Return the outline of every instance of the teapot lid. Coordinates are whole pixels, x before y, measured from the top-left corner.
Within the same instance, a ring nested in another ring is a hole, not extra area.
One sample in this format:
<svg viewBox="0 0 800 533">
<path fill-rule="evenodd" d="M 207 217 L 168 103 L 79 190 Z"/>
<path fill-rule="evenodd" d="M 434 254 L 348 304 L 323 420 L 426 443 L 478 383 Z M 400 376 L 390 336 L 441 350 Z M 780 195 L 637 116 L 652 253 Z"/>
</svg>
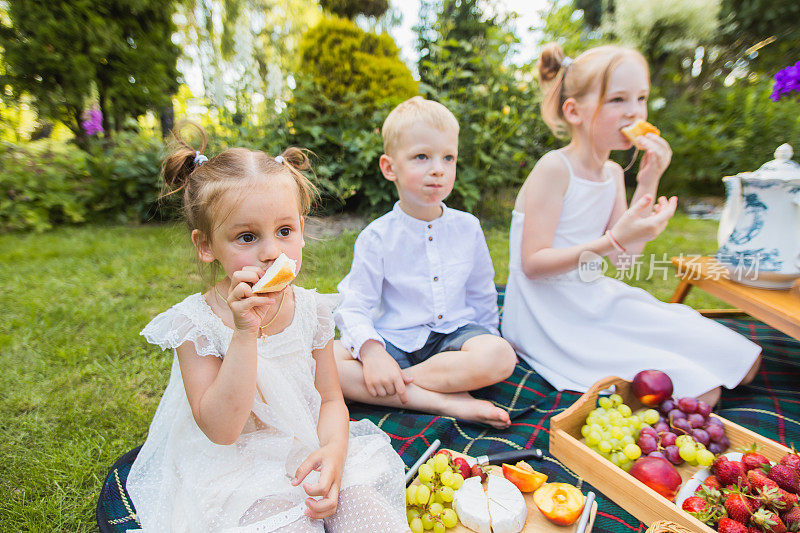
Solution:
<svg viewBox="0 0 800 533">
<path fill-rule="evenodd" d="M 755 172 L 753 177 L 764 179 L 781 179 L 785 180 L 794 179 L 800 179 L 800 165 L 791 159 L 793 151 L 789 144 L 783 144 L 774 151 L 775 159 L 764 164 Z"/>
</svg>

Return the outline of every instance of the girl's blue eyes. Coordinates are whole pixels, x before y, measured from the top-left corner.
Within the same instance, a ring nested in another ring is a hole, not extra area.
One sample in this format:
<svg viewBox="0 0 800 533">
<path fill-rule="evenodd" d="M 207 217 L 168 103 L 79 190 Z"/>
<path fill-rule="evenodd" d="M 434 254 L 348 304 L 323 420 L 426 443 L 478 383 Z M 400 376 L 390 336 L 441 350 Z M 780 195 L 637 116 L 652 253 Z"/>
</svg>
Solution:
<svg viewBox="0 0 800 533">
<path fill-rule="evenodd" d="M 424 160 L 428 158 L 428 156 L 424 154 L 417 154 L 414 159 L 420 160 Z M 447 161 L 452 161 L 454 160 L 454 156 L 450 155 L 443 157 Z"/>
</svg>

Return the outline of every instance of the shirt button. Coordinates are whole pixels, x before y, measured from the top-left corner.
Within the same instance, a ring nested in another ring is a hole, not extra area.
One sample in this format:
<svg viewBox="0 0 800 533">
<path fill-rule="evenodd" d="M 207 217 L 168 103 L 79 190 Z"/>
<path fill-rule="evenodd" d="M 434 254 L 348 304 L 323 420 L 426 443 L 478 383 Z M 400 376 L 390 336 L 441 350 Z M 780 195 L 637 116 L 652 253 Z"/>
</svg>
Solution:
<svg viewBox="0 0 800 533">
<path fill-rule="evenodd" d="M 428 229 L 431 229 L 432 227 L 431 223 L 430 225 L 429 223 L 427 226 Z"/>
<path fill-rule="evenodd" d="M 428 238 L 429 241 L 432 241 L 433 239 L 432 235 L 431 237 L 430 235 Z"/>
<path fill-rule="evenodd" d="M 440 319 L 444 318 L 443 317 L 443 315 L 439 314 L 437 318 Z"/>
<path fill-rule="evenodd" d="M 438 281 L 439 277 L 438 279 L 438 276 L 434 276 L 433 281 Z"/>
</svg>

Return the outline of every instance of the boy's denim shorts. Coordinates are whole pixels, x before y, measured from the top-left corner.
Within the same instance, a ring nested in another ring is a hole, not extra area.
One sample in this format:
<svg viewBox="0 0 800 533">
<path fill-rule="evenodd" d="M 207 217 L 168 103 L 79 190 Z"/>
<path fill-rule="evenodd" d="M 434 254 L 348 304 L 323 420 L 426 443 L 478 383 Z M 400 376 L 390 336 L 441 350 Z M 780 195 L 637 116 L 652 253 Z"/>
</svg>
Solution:
<svg viewBox="0 0 800 533">
<path fill-rule="evenodd" d="M 413 352 L 406 352 L 398 348 L 387 341 L 385 343 L 387 352 L 395 359 L 401 368 L 407 368 L 422 362 L 434 355 L 441 352 L 448 351 L 459 351 L 465 342 L 471 338 L 479 335 L 492 334 L 488 329 L 477 324 L 470 323 L 465 325 L 450 333 L 445 333 L 431 332 L 424 346 Z"/>
</svg>

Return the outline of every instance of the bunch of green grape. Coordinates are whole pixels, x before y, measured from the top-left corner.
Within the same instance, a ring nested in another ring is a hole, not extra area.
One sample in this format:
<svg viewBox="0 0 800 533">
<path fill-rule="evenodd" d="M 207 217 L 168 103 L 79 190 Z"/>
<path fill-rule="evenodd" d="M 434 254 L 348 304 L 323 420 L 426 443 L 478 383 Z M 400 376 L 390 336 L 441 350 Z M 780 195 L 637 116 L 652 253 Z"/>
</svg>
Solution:
<svg viewBox="0 0 800 533">
<path fill-rule="evenodd" d="M 680 458 L 691 465 L 696 466 L 701 466 L 706 467 L 711 465 L 715 458 L 714 454 L 710 451 L 701 443 L 696 442 L 693 438 L 688 435 L 681 435 L 676 438 L 675 444 L 678 448 Z"/>
<path fill-rule="evenodd" d="M 628 405 L 624 404 L 621 396 L 617 394 L 598 398 L 598 407 L 588 414 L 585 425 L 580 429 L 587 445 L 624 470 L 629 471 L 634 461 L 642 455 L 642 451 L 636 443 L 640 430 L 648 425 L 657 423 L 659 419 L 659 412 L 653 409 L 648 409 L 634 414 Z"/>
<path fill-rule="evenodd" d="M 418 473 L 420 484 L 406 487 L 407 519 L 412 533 L 420 533 L 431 530 L 435 533 L 442 533 L 458 524 L 458 517 L 455 510 L 451 507 L 455 492 L 464 482 L 463 476 L 458 472 L 454 472 L 450 454 L 439 452 L 419 467 Z"/>
</svg>

